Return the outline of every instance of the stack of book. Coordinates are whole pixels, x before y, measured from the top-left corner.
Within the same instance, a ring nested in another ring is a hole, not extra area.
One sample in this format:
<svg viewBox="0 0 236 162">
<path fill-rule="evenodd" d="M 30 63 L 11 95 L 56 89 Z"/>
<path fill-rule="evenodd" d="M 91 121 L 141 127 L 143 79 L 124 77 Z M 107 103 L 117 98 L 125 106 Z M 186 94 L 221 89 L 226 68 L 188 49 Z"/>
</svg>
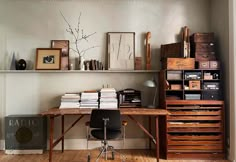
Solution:
<svg viewBox="0 0 236 162">
<path fill-rule="evenodd" d="M 59 108 L 79 108 L 80 106 L 79 99 L 80 101 L 80 95 L 77 93 L 68 93 L 64 94 L 61 98 L 61 103 Z"/>
<path fill-rule="evenodd" d="M 116 91 L 114 88 L 102 88 L 100 92 L 100 109 L 117 109 L 118 107 L 118 103 Z"/>
<path fill-rule="evenodd" d="M 80 108 L 98 108 L 98 92 L 83 92 L 82 91 L 81 96 Z"/>
</svg>

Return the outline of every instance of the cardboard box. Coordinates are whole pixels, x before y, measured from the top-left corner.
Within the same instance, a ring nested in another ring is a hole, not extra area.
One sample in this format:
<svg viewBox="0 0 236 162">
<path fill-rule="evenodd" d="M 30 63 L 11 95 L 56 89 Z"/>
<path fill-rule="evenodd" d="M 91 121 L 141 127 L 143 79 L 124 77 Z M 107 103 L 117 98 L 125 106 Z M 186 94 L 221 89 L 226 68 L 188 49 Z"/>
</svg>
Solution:
<svg viewBox="0 0 236 162">
<path fill-rule="evenodd" d="M 181 90 L 182 89 L 182 85 L 180 84 L 172 84 L 170 86 L 172 91 L 173 90 Z"/>
<path fill-rule="evenodd" d="M 199 80 L 194 81 L 196 80 L 192 80 L 190 81 L 189 82 L 189 89 L 192 90 L 200 90 L 201 89 L 200 82 Z"/>
</svg>

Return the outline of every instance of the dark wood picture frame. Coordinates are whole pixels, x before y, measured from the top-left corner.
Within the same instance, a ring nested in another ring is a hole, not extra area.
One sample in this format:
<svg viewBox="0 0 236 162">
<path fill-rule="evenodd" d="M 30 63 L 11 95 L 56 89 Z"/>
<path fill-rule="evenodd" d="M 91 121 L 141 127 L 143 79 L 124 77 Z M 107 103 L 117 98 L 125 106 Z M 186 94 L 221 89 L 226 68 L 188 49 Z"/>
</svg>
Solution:
<svg viewBox="0 0 236 162">
<path fill-rule="evenodd" d="M 108 32 L 107 35 L 107 40 L 108 60 L 108 70 L 134 70 L 135 68 L 135 32 Z"/>
<path fill-rule="evenodd" d="M 61 52 L 62 52 L 61 48 L 37 48 L 36 51 L 36 62 L 35 69 L 38 70 L 60 70 L 61 68 Z"/>
<path fill-rule="evenodd" d="M 69 40 L 51 40 L 51 48 L 61 48 L 62 52 L 61 57 L 61 70 L 69 70 Z"/>
</svg>

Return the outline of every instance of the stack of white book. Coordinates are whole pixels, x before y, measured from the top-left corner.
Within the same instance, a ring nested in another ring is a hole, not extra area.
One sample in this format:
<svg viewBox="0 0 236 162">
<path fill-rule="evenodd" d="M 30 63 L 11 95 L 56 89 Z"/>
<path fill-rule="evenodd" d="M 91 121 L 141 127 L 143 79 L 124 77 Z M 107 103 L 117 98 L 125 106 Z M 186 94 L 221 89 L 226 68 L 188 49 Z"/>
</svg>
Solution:
<svg viewBox="0 0 236 162">
<path fill-rule="evenodd" d="M 59 108 L 79 108 L 80 106 L 80 102 L 79 104 L 80 99 L 80 95 L 77 93 L 68 93 L 64 94 L 61 98 L 61 103 Z"/>
<path fill-rule="evenodd" d="M 98 92 L 83 92 L 82 91 L 81 96 L 80 108 L 98 108 Z"/>
<path fill-rule="evenodd" d="M 100 92 L 100 109 L 117 109 L 118 107 L 118 103 L 116 90 L 113 88 L 102 88 Z"/>
</svg>

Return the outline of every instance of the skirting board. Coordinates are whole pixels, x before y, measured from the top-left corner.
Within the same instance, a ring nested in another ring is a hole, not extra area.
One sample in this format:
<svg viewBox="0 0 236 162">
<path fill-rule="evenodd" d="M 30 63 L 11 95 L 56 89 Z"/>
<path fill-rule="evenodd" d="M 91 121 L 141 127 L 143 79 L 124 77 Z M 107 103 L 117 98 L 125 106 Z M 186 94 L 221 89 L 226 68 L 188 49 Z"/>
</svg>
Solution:
<svg viewBox="0 0 236 162">
<path fill-rule="evenodd" d="M 5 153 L 8 154 L 14 154 L 12 155 L 17 154 L 43 154 L 43 150 L 5 150 Z"/>
<path fill-rule="evenodd" d="M 120 149 L 147 149 L 149 146 L 149 142 L 148 138 L 128 138 L 125 140 L 125 144 L 123 148 L 123 142 L 122 140 L 116 141 L 110 141 L 108 142 L 110 146 L 111 145 L 115 147 L 113 148 Z M 64 149 L 67 150 L 72 150 L 87 149 L 87 140 L 85 139 L 65 139 L 64 142 Z M 88 149 L 92 149 L 101 146 L 101 142 L 97 141 L 89 141 L 88 144 Z M 5 140 L 0 140 L 0 150 L 4 150 L 5 148 Z M 55 150 L 59 150 L 61 149 L 61 145 L 60 143 L 53 149 Z M 49 140 L 48 142 L 48 147 L 49 145 Z"/>
</svg>

